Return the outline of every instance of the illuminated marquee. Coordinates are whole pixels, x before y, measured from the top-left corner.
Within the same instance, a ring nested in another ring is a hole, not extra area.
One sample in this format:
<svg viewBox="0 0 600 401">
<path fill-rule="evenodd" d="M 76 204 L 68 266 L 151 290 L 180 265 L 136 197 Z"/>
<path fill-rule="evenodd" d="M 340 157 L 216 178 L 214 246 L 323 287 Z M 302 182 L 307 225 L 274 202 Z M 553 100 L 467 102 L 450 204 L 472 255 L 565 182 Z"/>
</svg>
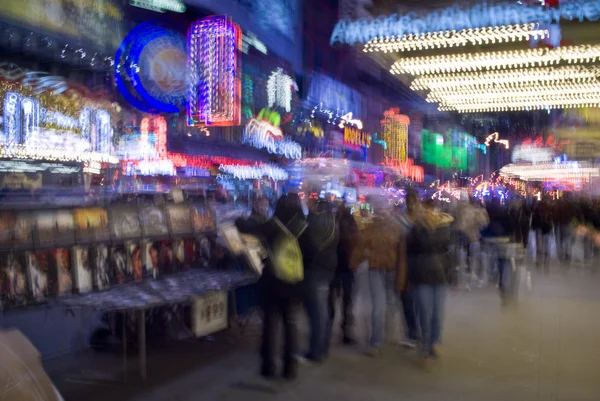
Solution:
<svg viewBox="0 0 600 401">
<path fill-rule="evenodd" d="M 374 38 L 401 38 L 405 35 L 442 31 L 459 31 L 465 29 L 483 28 L 490 26 L 499 26 L 520 25 L 532 23 L 551 24 L 561 20 L 598 21 L 600 17 L 600 0 L 571 0 L 555 8 L 546 8 L 511 2 L 496 4 L 481 3 L 471 7 L 454 6 L 425 15 L 418 15 L 414 13 L 403 15 L 394 14 L 388 17 L 369 19 L 365 18 L 354 21 L 344 19 L 338 22 L 334 28 L 330 41 L 332 45 L 338 42 L 351 45 L 357 43 L 367 43 Z"/>
<path fill-rule="evenodd" d="M 539 28 L 539 24 L 530 23 L 532 24 L 480 28 L 474 29 L 466 29 L 456 32 L 444 31 L 405 35 L 401 38 L 397 37 L 389 38 L 376 38 L 371 40 L 365 45 L 364 52 L 374 52 L 378 51 L 389 52 L 401 52 L 464 46 L 468 44 L 477 45 L 531 40 L 529 38 L 538 39 L 545 39 L 549 34 L 548 30 Z"/>
<path fill-rule="evenodd" d="M 223 16 L 215 16 L 199 20 L 191 26 L 188 36 L 189 60 L 188 66 L 189 78 L 188 106 L 187 110 L 188 124 L 192 126 L 201 125 L 226 126 L 239 125 L 241 121 L 241 85 L 239 59 L 238 54 L 241 48 L 241 31 L 239 27 Z"/>
<path fill-rule="evenodd" d="M 371 143 L 371 135 L 367 133 L 363 132 L 358 129 L 350 127 L 344 127 L 344 143 L 346 144 L 363 147 L 370 147 Z"/>
</svg>

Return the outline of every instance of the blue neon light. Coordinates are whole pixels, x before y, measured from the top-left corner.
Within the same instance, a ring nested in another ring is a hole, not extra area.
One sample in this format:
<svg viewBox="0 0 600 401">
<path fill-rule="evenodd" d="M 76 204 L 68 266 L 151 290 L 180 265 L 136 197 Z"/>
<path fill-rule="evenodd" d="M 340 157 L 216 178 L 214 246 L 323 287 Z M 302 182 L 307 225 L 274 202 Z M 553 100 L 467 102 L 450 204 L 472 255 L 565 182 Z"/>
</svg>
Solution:
<svg viewBox="0 0 600 401">
<path fill-rule="evenodd" d="M 131 104 L 142 111 L 150 113 L 162 112 L 175 113 L 179 111 L 182 101 L 167 95 L 163 96 L 167 101 L 163 101 L 150 94 L 144 86 L 139 69 L 140 57 L 145 48 L 155 40 L 165 39 L 171 47 L 180 45 L 185 53 L 185 43 L 183 39 L 179 40 L 173 38 L 176 34 L 164 28 L 153 25 L 148 23 L 144 23 L 134 28 L 123 41 L 116 54 L 115 59 L 115 81 L 118 88 L 124 98 Z M 129 86 L 124 79 L 124 75 L 130 83 Z M 139 97 L 135 96 L 131 91 L 135 91 Z"/>
</svg>

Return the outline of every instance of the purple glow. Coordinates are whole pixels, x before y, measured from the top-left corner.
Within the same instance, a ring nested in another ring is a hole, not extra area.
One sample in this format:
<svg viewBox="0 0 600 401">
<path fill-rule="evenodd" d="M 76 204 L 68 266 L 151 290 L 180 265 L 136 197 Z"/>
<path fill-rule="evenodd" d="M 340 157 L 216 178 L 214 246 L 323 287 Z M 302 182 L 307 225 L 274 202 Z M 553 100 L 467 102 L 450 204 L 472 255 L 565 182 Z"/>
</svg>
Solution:
<svg viewBox="0 0 600 401">
<path fill-rule="evenodd" d="M 241 121 L 241 81 L 238 76 L 238 53 L 241 46 L 241 29 L 224 16 L 213 16 L 193 23 L 188 33 L 189 65 L 190 76 L 189 83 L 189 98 L 187 111 L 188 125 L 211 125 L 216 126 L 239 125 Z"/>
</svg>

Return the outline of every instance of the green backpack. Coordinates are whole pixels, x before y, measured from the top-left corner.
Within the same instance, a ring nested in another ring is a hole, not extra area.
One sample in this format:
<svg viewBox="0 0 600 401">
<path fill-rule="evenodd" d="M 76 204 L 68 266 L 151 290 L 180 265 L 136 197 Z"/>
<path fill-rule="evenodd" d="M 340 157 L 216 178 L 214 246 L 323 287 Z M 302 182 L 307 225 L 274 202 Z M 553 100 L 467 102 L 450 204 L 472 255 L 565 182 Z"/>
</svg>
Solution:
<svg viewBox="0 0 600 401">
<path fill-rule="evenodd" d="M 304 231 L 308 227 L 305 222 L 296 237 L 279 219 L 274 217 L 273 219 L 279 228 L 279 233 L 273 242 L 271 249 L 271 258 L 273 262 L 273 266 L 275 275 L 278 279 L 286 283 L 293 284 L 303 281 L 304 277 L 303 259 L 300 247 L 297 239 Z"/>
</svg>

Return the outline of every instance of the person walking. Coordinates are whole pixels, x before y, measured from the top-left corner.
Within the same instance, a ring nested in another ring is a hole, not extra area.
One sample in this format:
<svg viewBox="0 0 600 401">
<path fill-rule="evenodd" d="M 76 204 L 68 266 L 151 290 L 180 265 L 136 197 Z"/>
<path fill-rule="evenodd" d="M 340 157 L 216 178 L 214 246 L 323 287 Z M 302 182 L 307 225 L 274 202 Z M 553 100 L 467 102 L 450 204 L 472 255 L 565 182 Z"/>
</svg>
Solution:
<svg viewBox="0 0 600 401">
<path fill-rule="evenodd" d="M 329 202 L 325 200 L 311 200 L 309 204 L 308 225 L 308 234 L 315 245 L 316 251 L 309 263 L 305 264 L 304 301 L 309 321 L 310 330 L 309 351 L 305 356 L 306 360 L 315 363 L 320 363 L 327 357 L 329 342 L 329 313 L 328 302 L 330 285 L 334 277 L 338 263 L 339 230 L 334 213 Z"/>
<path fill-rule="evenodd" d="M 358 226 L 350 209 L 343 205 L 339 208 L 337 215 L 337 221 L 339 225 L 340 237 L 338 248 L 338 255 L 337 268 L 333 279 L 330 285 L 329 300 L 329 332 L 326 338 L 330 341 L 335 315 L 336 304 L 341 295 L 342 301 L 342 305 L 341 309 L 342 317 L 341 327 L 342 331 L 342 340 L 345 345 L 355 345 L 355 340 L 352 331 L 354 324 L 353 307 L 354 285 L 355 279 L 353 270 L 350 267 L 350 261 L 352 253 L 357 241 L 358 233 Z"/>
<path fill-rule="evenodd" d="M 279 322 L 283 320 L 284 335 L 283 375 L 286 379 L 293 380 L 297 374 L 297 365 L 298 333 L 297 316 L 299 307 L 301 303 L 301 284 L 289 284 L 277 278 L 273 259 L 269 257 L 263 261 L 265 266 L 257 287 L 262 298 L 261 303 L 264 312 L 260 355 L 261 359 L 260 374 L 266 378 L 272 378 L 276 375 L 275 354 L 275 347 L 278 342 Z M 258 235 L 266 249 L 272 249 L 281 231 L 279 224 L 283 224 L 289 232 L 297 238 L 301 252 L 304 266 L 311 263 L 317 249 L 312 242 L 308 233 L 306 220 L 302 211 L 300 198 L 295 194 L 289 194 L 281 197 L 277 202 L 273 218 L 261 224 L 251 220 L 238 219 L 235 223 L 240 232 Z"/>
<path fill-rule="evenodd" d="M 442 337 L 447 276 L 446 271 L 449 267 L 448 254 L 451 241 L 452 224 L 454 220 L 452 216 L 438 212 L 422 207 L 416 193 L 411 191 L 407 195 L 407 203 L 412 211 L 411 216 L 413 225 L 406 239 L 406 245 L 408 272 L 407 285 L 412 286 L 417 306 L 418 320 L 421 332 L 421 341 L 418 348 L 420 360 L 423 367 L 427 368 L 430 359 L 440 357 L 440 352 L 438 346 Z"/>
<path fill-rule="evenodd" d="M 386 324 L 389 332 L 393 329 L 391 323 L 399 313 L 399 299 L 396 290 L 396 284 L 399 266 L 398 260 L 400 241 L 400 228 L 396 219 L 391 218 L 388 210 L 382 207 L 376 209 L 373 221 L 366 226 L 359 236 L 359 240 L 353 253 L 351 265 L 355 268 L 359 263 L 365 259 L 365 252 L 368 251 L 369 275 L 369 281 L 372 304 L 372 328 L 368 354 L 372 356 L 379 356 L 385 338 Z"/>
<path fill-rule="evenodd" d="M 487 211 L 477 203 L 475 199 L 470 203 L 468 195 L 463 194 L 456 210 L 456 227 L 459 233 L 461 244 L 465 249 L 467 257 L 467 270 L 469 279 L 467 281 L 467 288 L 470 288 L 471 278 L 480 283 L 479 274 L 481 255 L 480 249 L 481 230 L 488 226 L 489 222 L 489 217 Z"/>
<path fill-rule="evenodd" d="M 398 262 L 398 268 L 396 280 L 396 290 L 400 295 L 400 299 L 402 303 L 402 310 L 404 318 L 404 338 L 400 344 L 408 348 L 415 348 L 419 340 L 419 330 L 417 324 L 416 307 L 412 288 L 406 285 L 406 277 L 408 268 L 406 260 L 406 237 L 412 228 L 412 218 L 414 209 L 412 204 L 406 206 L 405 210 L 397 206 L 394 209 L 394 216 L 397 220 L 399 224 L 400 230 Z"/>
</svg>

